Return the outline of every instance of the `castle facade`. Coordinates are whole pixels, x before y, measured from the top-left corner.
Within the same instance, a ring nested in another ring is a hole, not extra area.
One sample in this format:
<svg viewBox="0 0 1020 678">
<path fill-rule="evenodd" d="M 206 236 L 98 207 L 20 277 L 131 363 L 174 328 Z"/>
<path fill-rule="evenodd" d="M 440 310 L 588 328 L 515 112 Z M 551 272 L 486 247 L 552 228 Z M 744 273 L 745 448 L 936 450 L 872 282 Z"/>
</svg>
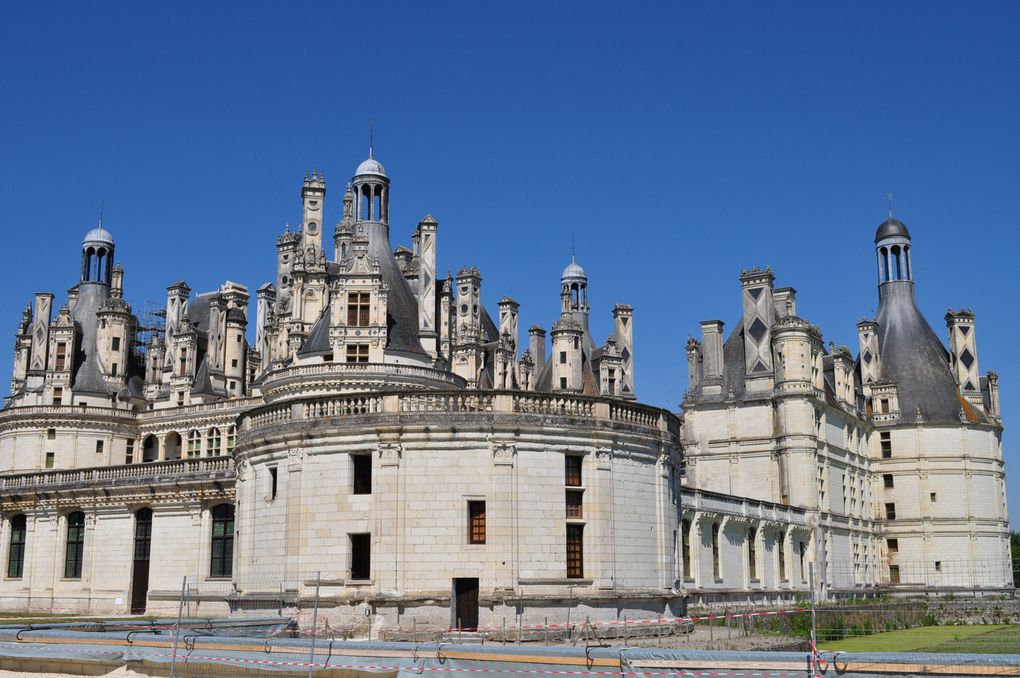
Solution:
<svg viewBox="0 0 1020 678">
<path fill-rule="evenodd" d="M 306 605 L 318 585 L 326 618 L 339 625 L 370 613 L 380 629 L 415 622 L 475 627 L 520 614 L 557 619 L 573 610 L 601 618 L 676 613 L 690 595 L 770 600 L 807 591 L 812 579 L 824 591 L 873 591 L 895 586 L 993 591 L 1011 587 L 997 383 L 994 374 L 978 375 L 973 313 L 950 313 L 948 353 L 915 308 L 907 228 L 892 219 L 879 230 L 881 311 L 860 325 L 861 356 L 823 344 L 819 330 L 797 316 L 793 289 L 775 289 L 771 270 L 750 270 L 742 274 L 743 319 L 724 342 L 722 322 L 702 322 L 702 337 L 687 344 L 690 385 L 681 414 L 641 404 L 635 399 L 633 308 L 613 306 L 613 333 L 601 343 L 589 333 L 588 275 L 574 260 L 561 273 L 559 317 L 547 329 L 533 324 L 522 343 L 519 304 L 505 295 L 491 314 L 482 301 L 482 275 L 473 267 L 439 278 L 437 260 L 438 221 L 426 215 L 411 232 L 409 248 L 390 243 L 390 176 L 370 152 L 345 189 L 329 252 L 323 242 L 327 211 L 325 178 L 315 171 L 301 184 L 302 225 L 278 237 L 276 279 L 256 289 L 254 330 L 249 330 L 249 288 L 229 280 L 214 291 L 194 294 L 184 281 L 168 285 L 165 311 L 140 319 L 125 300 L 124 271 L 116 261 L 114 237 L 101 224 L 84 237 L 79 278 L 58 308 L 51 293 L 38 293 L 18 324 L 10 394 L 0 415 L 0 607 L 11 610 L 135 613 L 176 611 L 182 578 L 188 577 L 204 614 Z"/>
</svg>

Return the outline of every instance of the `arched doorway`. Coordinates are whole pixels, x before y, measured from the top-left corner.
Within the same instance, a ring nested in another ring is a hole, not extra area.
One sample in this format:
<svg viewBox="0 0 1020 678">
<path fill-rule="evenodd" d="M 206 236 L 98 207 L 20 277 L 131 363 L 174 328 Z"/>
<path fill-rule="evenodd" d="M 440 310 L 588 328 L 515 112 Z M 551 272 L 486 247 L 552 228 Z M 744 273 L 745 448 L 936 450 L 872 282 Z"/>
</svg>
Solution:
<svg viewBox="0 0 1020 678">
<path fill-rule="evenodd" d="M 154 435 L 149 434 L 143 441 L 143 463 L 155 462 L 158 458 L 159 446 L 158 438 Z"/>
<path fill-rule="evenodd" d="M 130 614 L 143 614 L 146 608 L 149 579 L 149 562 L 151 546 L 152 528 L 152 510 L 148 508 L 141 508 L 135 514 L 135 531 L 133 547 L 133 564 Z"/>
<path fill-rule="evenodd" d="M 180 459 L 182 455 L 182 437 L 176 432 L 171 432 L 164 438 L 164 459 L 168 461 Z"/>
</svg>

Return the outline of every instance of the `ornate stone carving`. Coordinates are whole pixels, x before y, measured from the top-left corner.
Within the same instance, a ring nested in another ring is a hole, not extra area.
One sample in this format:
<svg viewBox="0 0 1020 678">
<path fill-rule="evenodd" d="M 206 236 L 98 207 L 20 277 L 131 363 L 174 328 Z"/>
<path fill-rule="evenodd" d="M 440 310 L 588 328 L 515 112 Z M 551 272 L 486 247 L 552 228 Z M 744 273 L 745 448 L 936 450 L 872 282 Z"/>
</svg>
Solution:
<svg viewBox="0 0 1020 678">
<path fill-rule="evenodd" d="M 400 460 L 402 456 L 402 447 L 400 443 L 380 443 L 378 450 L 378 456 L 380 461 L 380 465 L 384 467 L 394 467 L 399 466 Z"/>
<path fill-rule="evenodd" d="M 512 466 L 517 452 L 515 443 L 508 441 L 490 441 L 493 461 L 494 465 L 507 465 Z"/>
</svg>

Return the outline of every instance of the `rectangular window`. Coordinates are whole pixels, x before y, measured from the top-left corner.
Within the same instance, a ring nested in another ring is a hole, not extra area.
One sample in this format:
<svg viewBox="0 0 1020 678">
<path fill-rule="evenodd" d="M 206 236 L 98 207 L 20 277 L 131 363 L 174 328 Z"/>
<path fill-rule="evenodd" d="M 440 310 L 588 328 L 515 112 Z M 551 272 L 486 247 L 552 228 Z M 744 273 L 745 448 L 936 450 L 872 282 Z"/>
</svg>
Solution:
<svg viewBox="0 0 1020 678">
<path fill-rule="evenodd" d="M 111 376 L 116 377 L 118 374 L 118 364 L 116 363 L 112 363 L 111 368 Z"/>
<path fill-rule="evenodd" d="M 111 341 L 111 349 L 114 351 L 118 351 L 120 348 L 120 337 L 113 337 Z"/>
<path fill-rule="evenodd" d="M 370 294 L 366 292 L 348 293 L 348 318 L 347 325 L 354 327 L 367 327 L 369 324 Z"/>
<path fill-rule="evenodd" d="M 722 581 L 722 576 L 720 554 L 720 526 L 717 522 L 712 525 L 711 539 L 713 566 L 713 576 L 718 581 Z"/>
<path fill-rule="evenodd" d="M 691 524 L 689 520 L 682 520 L 681 527 L 682 532 L 681 539 L 683 574 L 686 579 L 693 579 L 691 567 L 691 553 L 690 534 Z"/>
<path fill-rule="evenodd" d="M 10 578 L 21 578 L 23 575 L 25 550 L 27 530 L 27 520 L 25 514 L 19 514 L 12 517 L 10 523 L 11 531 L 9 552 L 8 559 L 7 576 Z"/>
<path fill-rule="evenodd" d="M 234 369 L 235 368 L 238 366 L 238 360 L 236 359 L 232 359 L 231 361 L 231 365 Z"/>
<path fill-rule="evenodd" d="M 565 461 L 565 485 L 574 487 L 578 487 L 582 486 L 582 456 L 568 455 L 564 457 Z"/>
<path fill-rule="evenodd" d="M 562 351 L 559 354 L 559 360 L 560 364 L 566 364 L 567 362 L 567 353 Z"/>
<path fill-rule="evenodd" d="M 128 440 L 126 444 L 125 464 L 132 464 L 134 455 L 134 440 Z"/>
<path fill-rule="evenodd" d="M 55 440 L 56 438 L 56 429 L 54 428 L 49 428 L 51 429 L 47 429 L 47 439 L 51 440 Z"/>
<path fill-rule="evenodd" d="M 885 506 L 886 520 L 896 520 L 896 514 L 895 503 L 886 503 Z"/>
<path fill-rule="evenodd" d="M 583 490 L 572 490 L 568 489 L 566 492 L 566 517 L 569 519 L 578 519 L 583 518 Z"/>
<path fill-rule="evenodd" d="M 757 574 L 757 559 L 756 540 L 757 536 L 755 528 L 750 528 L 748 532 L 748 561 L 749 579 L 755 581 L 758 579 Z"/>
<path fill-rule="evenodd" d="M 97 454 L 101 454 L 103 452 L 104 448 L 104 441 L 100 440 L 96 441 L 96 446 L 95 450 Z"/>
<path fill-rule="evenodd" d="M 54 468 L 55 455 L 54 452 L 46 452 L 45 459 L 45 468 L 50 469 Z"/>
<path fill-rule="evenodd" d="M 898 553 L 898 539 L 894 538 L 888 538 L 887 541 L 887 547 L 888 553 L 892 554 L 894 553 Z"/>
<path fill-rule="evenodd" d="M 372 459 L 371 455 L 365 454 L 351 455 L 353 470 L 353 494 L 372 494 Z"/>
<path fill-rule="evenodd" d="M 882 432 L 880 435 L 881 455 L 883 459 L 891 458 L 892 454 L 891 437 L 891 432 Z"/>
<path fill-rule="evenodd" d="M 890 565 L 889 571 L 890 573 L 890 583 L 895 584 L 900 583 L 900 573 L 898 565 Z"/>
<path fill-rule="evenodd" d="M 883 474 L 883 482 L 885 488 L 894 488 L 894 479 L 892 474 Z"/>
<path fill-rule="evenodd" d="M 82 512 L 74 512 L 67 517 L 67 527 L 65 557 L 64 579 L 80 579 L 82 571 L 85 531 L 85 518 Z"/>
<path fill-rule="evenodd" d="M 55 368 L 56 371 L 63 371 L 66 367 L 66 343 L 62 342 L 58 342 L 56 347 Z"/>
<path fill-rule="evenodd" d="M 53 392 L 53 405 L 62 405 L 62 387 L 54 387 Z"/>
<path fill-rule="evenodd" d="M 210 577 L 228 577 L 232 576 L 234 529 L 235 510 L 232 504 L 222 504 L 215 507 L 211 512 L 212 518 L 211 560 Z"/>
<path fill-rule="evenodd" d="M 807 546 L 807 542 L 799 542 L 799 555 L 800 577 L 802 582 L 807 581 L 806 560 Z"/>
<path fill-rule="evenodd" d="M 880 409 L 882 414 L 889 414 L 889 400 L 885 398 L 880 400 Z"/>
<path fill-rule="evenodd" d="M 486 505 L 485 501 L 468 501 L 469 527 L 469 543 L 474 544 L 482 544 L 486 543 Z"/>
<path fill-rule="evenodd" d="M 371 573 L 371 547 L 370 534 L 350 534 L 349 536 L 351 547 L 351 559 L 350 578 L 353 580 L 369 580 Z"/>
<path fill-rule="evenodd" d="M 185 376 L 186 372 L 187 358 L 187 348 L 181 348 L 180 352 L 179 361 L 179 371 L 178 376 Z"/>
<path fill-rule="evenodd" d="M 583 578 L 583 525 L 575 524 L 568 524 L 566 528 L 567 541 L 566 546 L 567 578 Z"/>
<path fill-rule="evenodd" d="M 937 572 L 941 572 L 941 561 L 935 561 L 934 563 L 935 571 Z"/>
<path fill-rule="evenodd" d="M 785 546 L 785 535 L 780 533 L 777 540 L 778 564 L 779 577 L 780 581 L 787 581 L 786 569 Z"/>
<path fill-rule="evenodd" d="M 368 345 L 362 344 L 351 344 L 346 346 L 346 362 L 351 363 L 369 363 L 369 349 Z"/>
<path fill-rule="evenodd" d="M 930 502 L 932 503 L 936 503 L 937 501 L 937 495 L 935 492 L 931 492 L 930 495 Z"/>
<path fill-rule="evenodd" d="M 567 387 L 567 378 L 565 377 L 561 377 L 560 380 L 560 388 L 562 389 L 566 389 Z"/>
<path fill-rule="evenodd" d="M 269 467 L 270 479 L 270 500 L 275 499 L 277 495 L 278 487 L 278 467 Z"/>
</svg>

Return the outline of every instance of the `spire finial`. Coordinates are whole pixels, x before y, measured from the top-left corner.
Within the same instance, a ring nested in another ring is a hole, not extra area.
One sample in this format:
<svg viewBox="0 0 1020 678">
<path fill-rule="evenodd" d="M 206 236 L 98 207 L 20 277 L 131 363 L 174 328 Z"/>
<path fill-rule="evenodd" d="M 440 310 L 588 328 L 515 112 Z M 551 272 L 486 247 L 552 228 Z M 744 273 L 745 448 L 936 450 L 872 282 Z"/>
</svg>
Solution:
<svg viewBox="0 0 1020 678">
<path fill-rule="evenodd" d="M 571 247 L 572 263 L 576 263 L 575 237 L 574 233 L 572 230 L 571 239 Z"/>
<path fill-rule="evenodd" d="M 370 132 L 370 140 L 369 159 L 373 159 L 374 143 L 374 128 L 375 122 L 374 117 L 371 117 L 369 122 Z"/>
<path fill-rule="evenodd" d="M 99 217 L 98 224 L 99 228 L 103 228 L 104 210 L 105 205 L 105 201 L 101 199 L 101 204 Z"/>
<path fill-rule="evenodd" d="M 890 191 L 888 194 L 887 192 L 888 206 L 888 213 L 889 219 L 893 219 L 893 195 Z"/>
</svg>

